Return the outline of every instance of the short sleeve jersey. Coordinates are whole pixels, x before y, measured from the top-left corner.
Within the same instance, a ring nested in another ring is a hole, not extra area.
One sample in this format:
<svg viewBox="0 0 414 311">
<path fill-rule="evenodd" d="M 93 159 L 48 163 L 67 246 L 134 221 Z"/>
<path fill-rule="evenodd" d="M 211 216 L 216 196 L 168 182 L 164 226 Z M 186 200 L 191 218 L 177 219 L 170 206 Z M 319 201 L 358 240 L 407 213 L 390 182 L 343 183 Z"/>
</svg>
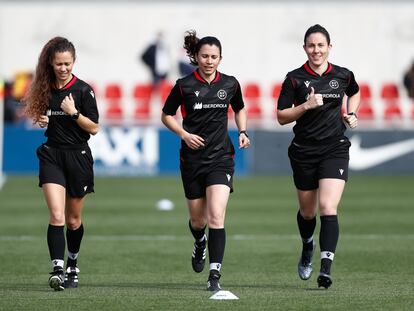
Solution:
<svg viewBox="0 0 414 311">
<path fill-rule="evenodd" d="M 49 118 L 49 124 L 44 136 L 48 136 L 48 141 L 57 145 L 76 145 L 85 143 L 90 139 L 90 134 L 84 130 L 67 114 L 60 108 L 63 99 L 71 93 L 74 100 L 76 109 L 84 116 L 88 117 L 93 122 L 98 123 L 99 115 L 95 95 L 92 89 L 88 84 L 74 76 L 73 77 L 70 82 L 64 87 L 60 89 L 52 89 L 51 98 L 49 102 L 49 106 L 46 114 Z"/>
<path fill-rule="evenodd" d="M 177 81 L 167 99 L 163 108 L 163 112 L 168 115 L 175 115 L 180 106 L 183 119 L 182 123 L 184 128 L 187 132 L 201 136 L 204 140 L 204 148 L 197 150 L 193 150 L 187 146 L 183 140 L 181 143 L 181 160 L 185 162 L 197 162 L 200 164 L 206 164 L 211 163 L 221 158 L 231 157 L 234 153 L 234 148 L 228 135 L 228 109 L 230 105 L 235 112 L 240 111 L 244 106 L 242 95 L 238 81 L 232 76 L 226 75 L 217 71 L 215 79 L 210 84 L 201 77 L 197 71 Z"/>
<path fill-rule="evenodd" d="M 293 129 L 295 136 L 295 141 L 312 143 L 314 141 L 321 141 L 343 136 L 346 129 L 341 116 L 341 108 L 344 95 L 351 96 L 355 94 L 360 90 L 352 72 L 345 68 L 338 66 L 329 63 L 326 71 L 321 76 L 311 69 L 307 62 L 303 66 L 288 73 L 283 83 L 281 93 L 278 102 L 278 109 L 281 110 L 302 104 L 307 101 L 312 86 L 317 94 L 322 94 L 324 104 L 321 107 L 307 111 L 297 120 Z"/>
</svg>

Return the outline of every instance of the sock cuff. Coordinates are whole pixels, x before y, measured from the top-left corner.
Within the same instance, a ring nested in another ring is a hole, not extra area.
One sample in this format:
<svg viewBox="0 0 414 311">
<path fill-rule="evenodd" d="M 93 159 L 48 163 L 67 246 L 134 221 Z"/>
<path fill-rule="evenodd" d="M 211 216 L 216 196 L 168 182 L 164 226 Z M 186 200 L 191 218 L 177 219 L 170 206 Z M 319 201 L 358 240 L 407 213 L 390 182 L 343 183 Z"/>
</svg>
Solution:
<svg viewBox="0 0 414 311">
<path fill-rule="evenodd" d="M 327 251 L 321 251 L 321 260 L 324 259 L 328 259 L 333 261 L 334 257 L 335 254 L 333 252 Z"/>
<path fill-rule="evenodd" d="M 325 216 L 320 216 L 321 222 L 324 221 L 337 221 L 338 217 L 337 215 L 327 215 Z"/>
<path fill-rule="evenodd" d="M 65 230 L 72 232 L 83 232 L 84 229 L 83 224 L 82 222 L 79 227 L 77 229 L 73 230 L 67 227 L 67 229 Z"/>
</svg>

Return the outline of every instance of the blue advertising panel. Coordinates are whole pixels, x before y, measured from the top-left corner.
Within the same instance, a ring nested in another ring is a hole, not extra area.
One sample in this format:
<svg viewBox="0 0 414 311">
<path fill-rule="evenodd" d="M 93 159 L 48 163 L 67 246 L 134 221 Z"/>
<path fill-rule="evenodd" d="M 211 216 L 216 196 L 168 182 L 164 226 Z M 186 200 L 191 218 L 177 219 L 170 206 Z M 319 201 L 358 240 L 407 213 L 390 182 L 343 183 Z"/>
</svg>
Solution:
<svg viewBox="0 0 414 311">
<path fill-rule="evenodd" d="M 95 160 L 94 168 L 97 175 L 135 176 L 140 175 L 173 174 L 179 174 L 179 157 L 180 139 L 168 130 L 155 127 L 144 127 L 130 126 L 128 127 L 102 127 L 97 135 L 91 137 L 89 143 Z M 15 126 L 5 125 L 4 154 L 4 171 L 9 174 L 15 174 L 38 173 L 38 160 L 36 156 L 36 148 L 45 141 L 44 130 L 31 128 L 24 125 Z M 230 136 L 236 148 L 236 170 L 238 174 L 247 174 L 246 151 L 237 150 L 238 140 L 237 131 L 230 131 Z"/>
</svg>

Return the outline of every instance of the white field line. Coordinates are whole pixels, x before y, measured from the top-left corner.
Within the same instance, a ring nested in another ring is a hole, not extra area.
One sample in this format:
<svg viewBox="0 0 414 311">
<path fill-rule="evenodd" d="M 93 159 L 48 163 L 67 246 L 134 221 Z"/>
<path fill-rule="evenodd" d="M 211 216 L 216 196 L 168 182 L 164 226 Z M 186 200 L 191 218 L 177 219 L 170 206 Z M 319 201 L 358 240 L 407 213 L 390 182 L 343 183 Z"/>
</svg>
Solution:
<svg viewBox="0 0 414 311">
<path fill-rule="evenodd" d="M 170 241 L 191 240 L 190 235 L 186 236 L 168 235 L 91 235 L 85 236 L 84 240 L 99 241 Z M 339 238 L 343 239 L 374 240 L 414 240 L 414 234 L 341 234 Z M 239 234 L 237 235 L 231 235 L 227 236 L 227 239 L 240 241 L 286 240 L 298 240 L 300 235 L 245 235 Z M 4 235 L 0 237 L 0 241 L 32 241 L 45 239 L 45 236 L 31 235 Z"/>
</svg>

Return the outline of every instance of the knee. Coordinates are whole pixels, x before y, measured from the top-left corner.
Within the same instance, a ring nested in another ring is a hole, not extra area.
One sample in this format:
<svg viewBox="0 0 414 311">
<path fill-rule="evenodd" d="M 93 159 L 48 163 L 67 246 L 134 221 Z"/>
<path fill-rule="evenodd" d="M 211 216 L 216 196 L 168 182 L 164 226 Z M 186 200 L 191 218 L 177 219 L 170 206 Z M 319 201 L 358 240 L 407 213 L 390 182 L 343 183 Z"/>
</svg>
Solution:
<svg viewBox="0 0 414 311">
<path fill-rule="evenodd" d="M 320 214 L 321 216 L 330 215 L 336 215 L 337 213 L 337 205 L 327 201 L 323 202 L 323 201 L 319 203 Z"/>
<path fill-rule="evenodd" d="M 79 228 L 81 224 L 81 218 L 79 217 L 68 217 L 66 220 L 66 224 L 68 229 L 73 230 L 75 230 Z"/>
<path fill-rule="evenodd" d="M 50 211 L 49 223 L 53 225 L 62 226 L 65 224 L 65 215 L 63 212 L 57 211 L 52 211 L 51 213 Z"/>
<path fill-rule="evenodd" d="M 209 214 L 208 224 L 209 228 L 223 228 L 224 226 L 224 216 L 223 216 L 219 214 L 211 214 L 210 216 Z"/>
<path fill-rule="evenodd" d="M 192 218 L 190 219 L 191 223 L 191 227 L 196 230 L 200 230 L 204 228 L 206 225 L 206 220 L 202 217 L 198 218 Z"/>
</svg>

